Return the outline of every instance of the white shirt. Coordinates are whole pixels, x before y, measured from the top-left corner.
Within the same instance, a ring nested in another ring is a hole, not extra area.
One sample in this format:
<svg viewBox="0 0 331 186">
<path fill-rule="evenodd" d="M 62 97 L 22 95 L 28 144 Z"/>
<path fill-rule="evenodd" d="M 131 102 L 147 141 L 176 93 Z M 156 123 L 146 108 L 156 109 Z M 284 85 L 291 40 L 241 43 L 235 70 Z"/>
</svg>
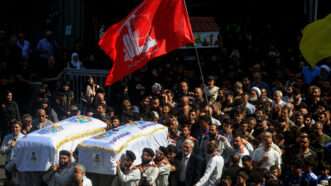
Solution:
<svg viewBox="0 0 331 186">
<path fill-rule="evenodd" d="M 254 152 L 252 156 L 252 160 L 256 162 L 262 161 L 263 157 L 267 156 L 268 158 L 266 161 L 261 164 L 259 168 L 264 168 L 268 170 L 269 170 L 271 166 L 277 165 L 280 169 L 281 161 L 281 156 L 279 152 L 277 152 L 274 148 L 270 148 L 266 152 L 264 147 L 258 147 Z"/>
<path fill-rule="evenodd" d="M 156 181 L 156 185 L 159 186 L 168 186 L 169 184 L 169 177 L 171 169 L 171 165 L 169 163 L 167 164 L 161 163 L 161 165 L 159 167 L 159 175 Z"/>
<path fill-rule="evenodd" d="M 148 166 L 143 172 L 140 172 L 142 177 L 145 177 L 147 182 L 150 184 L 148 185 L 156 186 L 156 179 L 158 178 L 159 172 L 159 168 L 154 165 L 154 162 L 150 162 L 150 165 L 152 166 Z"/>
<path fill-rule="evenodd" d="M 217 154 L 212 157 L 209 160 L 207 164 L 207 166 L 203 176 L 201 178 L 196 185 L 197 186 L 215 186 L 219 184 L 221 179 L 223 169 L 224 165 L 224 161 L 222 157 L 218 154 Z"/>
<path fill-rule="evenodd" d="M 245 144 L 245 146 L 248 151 L 250 155 L 252 155 L 254 151 L 254 148 L 252 144 L 248 142 Z"/>
<path fill-rule="evenodd" d="M 277 145 L 274 143 L 272 143 L 271 148 L 272 148 L 280 154 L 282 154 L 282 152 L 278 145 Z M 263 147 L 264 144 L 262 143 L 260 143 L 258 147 Z"/>
<path fill-rule="evenodd" d="M 88 178 L 85 176 L 83 178 L 83 186 L 92 186 L 92 181 Z"/>
<path fill-rule="evenodd" d="M 134 186 L 139 184 L 139 180 L 141 179 L 141 174 L 138 168 L 136 168 L 131 170 L 130 171 L 130 172 L 126 174 L 123 173 L 122 170 L 118 169 L 119 170 L 118 173 L 117 177 L 115 179 L 112 184 L 114 186 Z"/>
<path fill-rule="evenodd" d="M 247 156 L 251 155 L 250 154 L 247 148 L 245 147 L 243 148 L 243 152 L 239 152 L 241 151 L 236 149 L 235 153 L 234 154 L 239 156 L 240 157 L 239 166 L 242 167 L 243 167 L 242 161 L 242 157 Z"/>
</svg>

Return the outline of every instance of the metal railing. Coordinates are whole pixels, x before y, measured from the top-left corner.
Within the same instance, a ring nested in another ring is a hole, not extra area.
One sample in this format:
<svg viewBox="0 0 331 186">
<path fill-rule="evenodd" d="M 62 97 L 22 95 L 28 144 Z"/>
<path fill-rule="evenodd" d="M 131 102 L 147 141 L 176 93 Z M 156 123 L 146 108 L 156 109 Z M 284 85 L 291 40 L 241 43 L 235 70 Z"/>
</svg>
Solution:
<svg viewBox="0 0 331 186">
<path fill-rule="evenodd" d="M 63 77 L 65 81 L 69 81 L 71 84 L 71 88 L 74 92 L 75 98 L 75 103 L 80 107 L 82 107 L 83 103 L 83 97 L 87 82 L 89 76 L 92 76 L 97 84 L 103 87 L 105 78 L 107 76 L 108 72 L 107 70 L 89 69 L 79 69 L 81 70 L 66 68 L 63 72 Z M 108 94 L 109 89 L 106 89 L 106 90 Z"/>
</svg>

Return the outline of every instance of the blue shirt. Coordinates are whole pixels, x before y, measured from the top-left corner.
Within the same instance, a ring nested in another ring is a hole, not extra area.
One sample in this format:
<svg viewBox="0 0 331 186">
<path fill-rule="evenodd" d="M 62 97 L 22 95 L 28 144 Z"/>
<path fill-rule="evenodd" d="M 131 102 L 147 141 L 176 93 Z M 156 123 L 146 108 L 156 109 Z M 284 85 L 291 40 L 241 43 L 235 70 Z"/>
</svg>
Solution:
<svg viewBox="0 0 331 186">
<path fill-rule="evenodd" d="M 53 56 L 54 56 L 55 52 L 55 49 L 53 44 L 45 38 L 44 38 L 40 40 L 37 45 L 37 49 L 41 52 L 40 55 L 41 58 L 48 59 L 48 57 Z"/>
<path fill-rule="evenodd" d="M 304 66 L 302 71 L 304 78 L 304 83 L 309 85 L 316 77 L 320 75 L 320 67 L 317 67 L 311 68 L 307 66 Z"/>
<path fill-rule="evenodd" d="M 318 182 L 318 178 L 317 175 L 312 172 L 308 172 L 308 173 L 305 172 L 302 177 L 303 184 L 304 182 L 306 186 L 308 184 L 310 186 L 317 186 Z"/>
<path fill-rule="evenodd" d="M 17 43 L 17 45 L 21 50 L 21 54 L 24 59 L 27 59 L 29 57 L 30 51 L 30 43 L 26 40 L 24 40 L 23 43 L 22 43 L 18 41 L 17 41 L 16 45 Z"/>
</svg>

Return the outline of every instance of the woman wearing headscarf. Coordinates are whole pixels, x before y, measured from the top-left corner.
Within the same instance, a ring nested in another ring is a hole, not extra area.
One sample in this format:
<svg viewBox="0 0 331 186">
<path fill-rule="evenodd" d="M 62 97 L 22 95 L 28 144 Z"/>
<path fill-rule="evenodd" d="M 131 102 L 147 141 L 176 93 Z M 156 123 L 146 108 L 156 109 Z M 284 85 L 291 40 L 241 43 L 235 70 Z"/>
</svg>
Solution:
<svg viewBox="0 0 331 186">
<path fill-rule="evenodd" d="M 75 52 L 73 54 L 72 52 L 71 59 L 71 60 L 68 65 L 70 67 L 68 68 L 76 69 L 78 70 L 83 68 L 83 65 L 79 58 L 79 54 Z"/>
</svg>

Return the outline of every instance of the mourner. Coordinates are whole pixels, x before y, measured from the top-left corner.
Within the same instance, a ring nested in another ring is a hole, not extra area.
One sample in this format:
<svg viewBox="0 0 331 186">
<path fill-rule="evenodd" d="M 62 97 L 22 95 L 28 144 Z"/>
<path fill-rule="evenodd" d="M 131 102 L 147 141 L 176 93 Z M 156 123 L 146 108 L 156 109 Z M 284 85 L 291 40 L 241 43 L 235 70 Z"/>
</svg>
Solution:
<svg viewBox="0 0 331 186">
<path fill-rule="evenodd" d="M 73 178 L 74 172 L 74 166 L 72 163 L 72 156 L 70 152 L 65 150 L 61 150 L 59 154 L 59 164 L 53 165 L 52 165 L 47 173 L 43 176 L 43 180 L 50 186 L 62 186 L 70 183 L 72 176 Z"/>
<path fill-rule="evenodd" d="M 134 167 L 133 164 L 136 159 L 136 158 L 135 154 L 131 151 L 128 150 L 124 155 L 121 160 L 122 161 L 118 161 L 117 164 L 116 171 L 117 169 L 117 174 L 115 178 L 112 183 L 112 186 L 134 186 L 138 185 L 141 177 L 141 175 L 140 171 L 138 167 Z"/>
</svg>

